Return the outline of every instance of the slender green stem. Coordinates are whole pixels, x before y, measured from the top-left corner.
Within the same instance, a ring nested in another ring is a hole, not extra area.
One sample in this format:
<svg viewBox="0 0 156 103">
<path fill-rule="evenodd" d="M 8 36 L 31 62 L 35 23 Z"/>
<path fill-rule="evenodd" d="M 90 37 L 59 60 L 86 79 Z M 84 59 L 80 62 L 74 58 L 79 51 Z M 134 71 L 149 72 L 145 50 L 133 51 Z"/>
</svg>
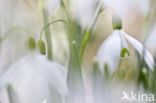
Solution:
<svg viewBox="0 0 156 103">
<path fill-rule="evenodd" d="M 71 46 L 70 49 L 71 49 L 70 52 L 71 50 L 70 55 L 70 59 L 68 67 L 68 70 L 67 81 L 69 89 L 69 93 L 66 99 L 66 103 L 74 103 L 76 99 L 77 100 L 80 100 L 80 103 L 83 103 L 85 101 L 84 90 L 83 77 L 81 67 L 79 55 L 78 49 L 76 41 L 73 41 Z M 78 93 L 78 97 L 77 95 Z"/>
<path fill-rule="evenodd" d="M 66 7 L 64 2 L 65 1 L 61 0 L 61 4 L 65 13 L 66 16 L 69 21 L 69 19 L 70 17 Z"/>
<path fill-rule="evenodd" d="M 95 17 L 94 15 L 92 26 L 91 24 L 90 27 L 85 29 L 83 33 L 83 37 L 82 44 L 80 52 L 80 61 L 82 62 L 84 52 L 88 42 L 90 38 L 93 31 L 93 29 L 95 25 L 95 23 L 96 23 L 98 18 L 104 9 L 102 8 L 101 7 L 100 3 L 95 13 Z"/>
<path fill-rule="evenodd" d="M 52 21 L 48 23 L 48 24 L 43 27 L 40 33 L 40 40 L 42 40 L 42 38 L 44 30 L 45 30 L 52 24 L 59 22 L 66 23 L 64 24 L 68 23 L 64 20 L 62 19 L 59 19 Z"/>
<path fill-rule="evenodd" d="M 47 44 L 47 45 L 48 59 L 51 60 L 53 60 L 53 56 L 52 43 L 51 34 L 49 26 L 46 28 L 45 35 L 45 36 Z M 48 19 L 49 16 L 47 11 L 45 7 L 43 5 L 42 11 L 43 9 L 43 17 L 44 25 L 46 26 L 49 22 L 49 17 Z M 44 4 L 44 3 L 43 2 L 43 4 Z"/>
<path fill-rule="evenodd" d="M 80 61 L 82 61 L 84 52 L 88 42 L 90 38 L 92 33 L 92 29 L 84 31 L 83 35 L 82 46 L 80 52 Z"/>
</svg>

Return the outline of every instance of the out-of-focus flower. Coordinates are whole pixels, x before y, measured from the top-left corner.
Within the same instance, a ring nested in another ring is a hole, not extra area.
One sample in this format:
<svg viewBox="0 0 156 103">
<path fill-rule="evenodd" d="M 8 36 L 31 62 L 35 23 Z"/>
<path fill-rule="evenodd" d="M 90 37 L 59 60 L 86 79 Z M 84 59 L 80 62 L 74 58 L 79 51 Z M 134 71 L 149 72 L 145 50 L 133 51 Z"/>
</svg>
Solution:
<svg viewBox="0 0 156 103">
<path fill-rule="evenodd" d="M 135 10 L 139 12 L 144 15 L 145 15 L 149 12 L 148 11 L 150 4 L 150 0 L 100 0 L 103 2 L 104 6 L 112 10 L 112 12 L 121 16 L 124 16 L 130 13 L 131 12 L 133 11 L 131 10 Z"/>
<path fill-rule="evenodd" d="M 24 56 L 25 56 L 28 51 L 27 47 L 26 49 L 26 45 L 25 41 L 27 41 L 28 37 L 31 36 L 35 37 L 35 38 L 39 37 L 39 36 L 35 34 L 39 34 L 40 30 L 41 22 L 38 22 L 41 20 L 39 20 L 40 18 L 39 13 L 37 9 L 38 7 L 37 3 L 33 0 L 2 0 L 0 4 L 1 5 L 0 8 L 0 36 L 1 40 L 0 45 L 0 73 L 4 71 L 4 69 L 5 69 L 18 59 Z"/>
<path fill-rule="evenodd" d="M 125 33 L 123 29 L 122 31 L 122 22 L 120 18 L 116 17 L 114 17 L 113 20 L 113 24 L 114 30 L 112 34 L 106 39 L 99 49 L 97 56 L 97 59 L 99 63 L 99 65 L 102 71 L 103 71 L 105 66 L 109 66 L 107 67 L 109 68 L 111 73 L 113 73 L 117 68 L 119 63 L 120 57 L 123 58 L 127 57 L 125 56 L 130 56 L 130 54 L 128 48 L 127 42 L 128 40 L 131 45 L 132 43 L 132 45 L 141 56 L 143 56 L 143 57 L 145 61 L 149 67 L 149 68 L 153 69 L 154 67 L 154 61 L 152 56 L 149 51 L 145 48 L 144 47 L 141 43 L 134 38 Z"/>
<path fill-rule="evenodd" d="M 47 1 L 46 5 L 47 3 L 46 7 L 47 5 L 47 9 L 49 13 L 49 14 L 53 14 L 53 13 L 56 9 L 56 8 L 60 2 L 60 0 L 47 0 Z"/>
<path fill-rule="evenodd" d="M 156 57 L 156 42 L 155 37 L 156 39 L 156 22 L 152 28 L 151 33 L 150 33 L 148 38 L 146 42 L 147 47 L 149 47 L 149 48 Z"/>
<path fill-rule="evenodd" d="M 8 84 L 12 86 L 14 89 L 14 93 L 15 91 L 18 96 L 18 99 L 20 103 L 41 103 L 45 98 L 47 101 L 47 103 L 63 103 L 67 92 L 66 79 L 67 71 L 65 68 L 58 64 L 54 62 L 49 61 L 46 56 L 44 56 L 36 52 L 31 52 L 31 53 L 24 57 L 19 60 L 12 65 L 2 76 L 0 80 L 0 90 L 7 86 Z"/>
<path fill-rule="evenodd" d="M 74 17 L 74 19 L 76 19 L 80 25 L 85 26 L 83 27 L 87 26 L 91 26 L 93 24 L 95 17 L 97 14 L 96 12 L 99 10 L 96 10 L 100 8 L 97 6 L 97 1 L 95 0 L 70 0 L 71 8 L 72 11 L 71 11 Z"/>
</svg>

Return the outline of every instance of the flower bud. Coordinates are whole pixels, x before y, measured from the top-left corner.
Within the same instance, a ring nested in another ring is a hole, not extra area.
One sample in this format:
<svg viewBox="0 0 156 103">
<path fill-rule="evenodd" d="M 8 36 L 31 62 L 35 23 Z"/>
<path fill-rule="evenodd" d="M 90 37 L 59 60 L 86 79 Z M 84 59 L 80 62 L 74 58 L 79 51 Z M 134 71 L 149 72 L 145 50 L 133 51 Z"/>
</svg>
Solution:
<svg viewBox="0 0 156 103">
<path fill-rule="evenodd" d="M 43 40 L 39 40 L 38 43 L 38 47 L 41 54 L 45 55 L 46 53 L 46 48 L 45 44 Z"/>
<path fill-rule="evenodd" d="M 32 37 L 30 37 L 28 41 L 28 45 L 30 49 L 35 49 L 36 47 L 35 39 Z"/>
<path fill-rule="evenodd" d="M 118 30 L 122 29 L 122 21 L 120 17 L 116 15 L 114 15 L 113 18 L 112 22 L 113 24 L 113 28 L 114 30 Z"/>
</svg>

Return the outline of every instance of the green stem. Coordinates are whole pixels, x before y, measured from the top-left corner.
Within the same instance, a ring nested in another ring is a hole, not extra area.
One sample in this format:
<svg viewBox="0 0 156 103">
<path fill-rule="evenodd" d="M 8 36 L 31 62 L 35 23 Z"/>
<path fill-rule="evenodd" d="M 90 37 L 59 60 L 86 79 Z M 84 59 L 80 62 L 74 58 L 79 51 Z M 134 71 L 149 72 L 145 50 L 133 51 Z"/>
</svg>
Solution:
<svg viewBox="0 0 156 103">
<path fill-rule="evenodd" d="M 57 20 L 52 21 L 48 23 L 48 24 L 43 27 L 40 33 L 40 40 L 42 40 L 42 38 L 44 30 L 46 30 L 50 25 L 58 22 L 62 22 L 66 24 L 67 22 L 65 20 L 61 19 L 57 19 Z"/>
<path fill-rule="evenodd" d="M 84 31 L 83 35 L 82 46 L 80 52 L 80 61 L 82 62 L 84 52 L 88 42 L 91 36 L 93 30 L 91 29 L 89 30 Z"/>
<path fill-rule="evenodd" d="M 83 37 L 82 44 L 80 52 L 80 60 L 82 64 L 83 55 L 86 47 L 90 38 L 91 38 L 91 33 L 92 35 L 93 30 L 98 18 L 104 9 L 102 7 L 101 9 L 101 4 L 98 4 L 98 6 L 95 12 L 93 19 L 93 21 L 92 25 L 91 25 L 87 28 L 85 29 L 83 33 Z"/>
<path fill-rule="evenodd" d="M 51 34 L 49 26 L 48 26 L 45 32 L 45 34 L 47 45 L 48 58 L 49 60 L 53 60 L 53 56 L 52 43 Z M 44 24 L 45 26 L 48 25 L 49 21 L 48 17 L 48 13 L 46 9 L 45 9 L 43 5 L 43 14 Z"/>
<path fill-rule="evenodd" d="M 66 16 L 69 21 L 69 19 L 70 17 L 66 7 L 64 2 L 65 1 L 61 0 L 61 4 L 65 13 Z"/>
<path fill-rule="evenodd" d="M 71 46 L 70 49 L 71 49 L 70 52 L 71 50 L 70 55 L 70 59 L 68 69 L 67 81 L 69 90 L 69 94 L 66 99 L 66 102 L 69 103 L 75 103 L 75 100 L 80 100 L 80 103 L 84 102 L 84 91 L 83 78 L 81 68 L 80 60 L 78 50 L 77 45 L 75 41 L 73 41 Z"/>
</svg>

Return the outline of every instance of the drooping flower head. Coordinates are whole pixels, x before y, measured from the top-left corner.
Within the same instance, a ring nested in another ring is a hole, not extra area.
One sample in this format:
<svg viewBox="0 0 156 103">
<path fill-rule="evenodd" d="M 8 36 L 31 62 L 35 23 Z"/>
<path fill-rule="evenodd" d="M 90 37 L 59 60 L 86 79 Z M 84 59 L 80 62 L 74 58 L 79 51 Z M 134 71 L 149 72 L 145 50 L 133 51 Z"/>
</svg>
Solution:
<svg viewBox="0 0 156 103">
<path fill-rule="evenodd" d="M 134 47 L 139 54 L 143 57 L 149 68 L 151 68 L 153 71 L 154 65 L 154 61 L 152 56 L 149 51 L 145 48 L 144 47 L 141 43 L 134 38 L 125 33 L 125 32 L 122 28 L 122 22 L 120 18 L 121 17 L 115 16 L 113 18 L 113 29 L 114 29 L 112 33 L 103 43 L 100 47 L 97 54 L 97 59 L 99 63 L 101 69 L 103 72 L 104 67 L 107 65 L 110 70 L 111 74 L 112 73 L 118 68 L 119 62 L 121 58 L 125 58 L 126 56 L 130 56 L 130 53 L 128 47 L 127 41 Z"/>
</svg>

